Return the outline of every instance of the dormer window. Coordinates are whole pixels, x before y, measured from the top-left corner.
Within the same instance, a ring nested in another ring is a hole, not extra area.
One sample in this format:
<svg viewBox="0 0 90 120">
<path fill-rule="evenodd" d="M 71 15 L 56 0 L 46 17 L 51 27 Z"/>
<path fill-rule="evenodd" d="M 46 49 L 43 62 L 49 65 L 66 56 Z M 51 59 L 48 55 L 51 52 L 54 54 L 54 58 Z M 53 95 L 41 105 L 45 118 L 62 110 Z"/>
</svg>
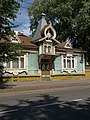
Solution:
<svg viewBox="0 0 90 120">
<path fill-rule="evenodd" d="M 16 43 L 18 43 L 18 40 L 14 37 L 12 37 L 11 42 Z"/>
<path fill-rule="evenodd" d="M 15 35 L 14 36 L 10 36 L 10 39 L 12 43 L 20 43 L 20 39 Z"/>
</svg>

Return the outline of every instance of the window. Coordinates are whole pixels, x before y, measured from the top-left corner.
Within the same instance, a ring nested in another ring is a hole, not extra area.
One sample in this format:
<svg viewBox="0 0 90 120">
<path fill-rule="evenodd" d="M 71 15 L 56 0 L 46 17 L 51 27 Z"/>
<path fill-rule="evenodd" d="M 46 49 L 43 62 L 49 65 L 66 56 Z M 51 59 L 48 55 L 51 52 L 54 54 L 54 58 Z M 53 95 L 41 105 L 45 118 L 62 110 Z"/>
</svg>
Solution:
<svg viewBox="0 0 90 120">
<path fill-rule="evenodd" d="M 62 60 L 63 58 L 62 62 L 63 61 L 62 65 L 63 63 L 63 68 L 67 68 L 65 69 L 71 68 L 75 68 L 75 57 L 71 56 L 67 56 L 63 55 Z"/>
<path fill-rule="evenodd" d="M 4 68 L 3 63 L 4 62 L 0 62 L 0 71 Z"/>
<path fill-rule="evenodd" d="M 51 51 L 51 46 L 48 46 L 48 53 L 52 52 Z"/>
<path fill-rule="evenodd" d="M 72 68 L 71 65 L 71 57 L 67 57 L 67 68 Z"/>
<path fill-rule="evenodd" d="M 52 50 L 51 44 L 48 43 L 44 45 L 44 53 L 51 53 L 51 48 Z"/>
<path fill-rule="evenodd" d="M 20 68 L 24 68 L 24 58 L 20 58 Z"/>
<path fill-rule="evenodd" d="M 11 36 L 11 42 L 15 43 L 19 43 L 20 41 L 15 37 L 17 36 L 13 36 L 12 38 Z"/>
<path fill-rule="evenodd" d="M 47 46 L 45 44 L 44 48 L 44 52 L 45 54 L 47 50 Z"/>
<path fill-rule="evenodd" d="M 7 68 L 10 68 L 10 62 L 7 63 Z"/>
<path fill-rule="evenodd" d="M 22 57 L 19 57 L 14 60 L 7 63 L 6 64 L 7 68 L 12 68 L 10 69 L 15 68 L 20 68 L 18 69 L 23 68 L 24 68 L 24 56 L 20 56 Z"/>
<path fill-rule="evenodd" d="M 75 67 L 74 58 L 73 56 L 72 58 L 72 68 L 74 68 Z"/>
<path fill-rule="evenodd" d="M 12 61 L 12 68 L 19 68 L 19 58 L 16 58 L 16 59 Z"/>
</svg>

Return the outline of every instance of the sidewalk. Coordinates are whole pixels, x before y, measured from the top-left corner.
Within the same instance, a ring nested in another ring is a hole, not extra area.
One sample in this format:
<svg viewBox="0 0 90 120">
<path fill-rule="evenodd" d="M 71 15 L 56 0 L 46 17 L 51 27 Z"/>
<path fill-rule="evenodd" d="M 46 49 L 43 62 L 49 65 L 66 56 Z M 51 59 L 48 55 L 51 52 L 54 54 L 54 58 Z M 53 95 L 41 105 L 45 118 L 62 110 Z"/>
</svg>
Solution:
<svg viewBox="0 0 90 120">
<path fill-rule="evenodd" d="M 85 78 L 81 79 L 74 79 L 60 80 L 54 80 L 46 81 L 42 80 L 41 82 L 41 80 L 37 81 L 33 81 L 19 82 L 9 82 L 2 84 L 0 84 L 0 89 L 1 87 L 0 92 L 0 93 L 13 92 L 18 92 L 23 91 L 34 90 L 49 89 L 62 88 L 67 87 L 82 86 L 89 86 L 90 84 L 90 79 L 85 79 L 87 78 L 83 79 Z"/>
</svg>

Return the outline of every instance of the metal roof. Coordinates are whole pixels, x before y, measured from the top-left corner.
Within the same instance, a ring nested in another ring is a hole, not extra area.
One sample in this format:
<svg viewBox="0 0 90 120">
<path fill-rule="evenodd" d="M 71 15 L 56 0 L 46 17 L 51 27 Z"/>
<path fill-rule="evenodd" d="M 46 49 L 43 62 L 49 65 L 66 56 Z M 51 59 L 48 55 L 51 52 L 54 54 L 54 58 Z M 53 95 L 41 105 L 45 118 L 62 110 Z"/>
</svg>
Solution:
<svg viewBox="0 0 90 120">
<path fill-rule="evenodd" d="M 44 16 L 43 15 L 41 20 L 40 20 L 38 25 L 34 36 L 33 39 L 34 40 L 41 38 L 41 33 L 40 33 L 44 26 L 48 24 L 47 23 Z"/>
</svg>

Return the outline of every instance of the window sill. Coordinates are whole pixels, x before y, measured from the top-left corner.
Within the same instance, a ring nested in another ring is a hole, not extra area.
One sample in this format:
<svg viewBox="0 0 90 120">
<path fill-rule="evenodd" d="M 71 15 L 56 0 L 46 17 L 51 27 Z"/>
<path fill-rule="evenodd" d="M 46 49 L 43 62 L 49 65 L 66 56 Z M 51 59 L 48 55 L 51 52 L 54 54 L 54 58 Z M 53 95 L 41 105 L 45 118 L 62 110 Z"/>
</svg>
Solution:
<svg viewBox="0 0 90 120">
<path fill-rule="evenodd" d="M 27 70 L 24 68 L 6 68 L 6 70 L 18 70 L 16 71 L 21 70 Z"/>
</svg>

